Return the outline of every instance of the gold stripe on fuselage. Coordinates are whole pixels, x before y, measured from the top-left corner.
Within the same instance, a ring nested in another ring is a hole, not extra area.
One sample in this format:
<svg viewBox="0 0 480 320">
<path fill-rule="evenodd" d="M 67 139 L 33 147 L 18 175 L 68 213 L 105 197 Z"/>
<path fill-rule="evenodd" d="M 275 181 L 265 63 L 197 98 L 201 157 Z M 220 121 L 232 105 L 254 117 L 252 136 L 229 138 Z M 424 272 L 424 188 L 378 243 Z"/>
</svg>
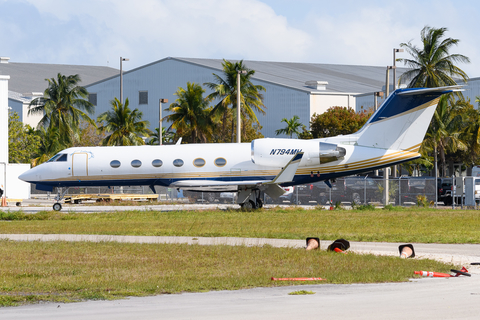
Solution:
<svg viewBox="0 0 480 320">
<path fill-rule="evenodd" d="M 261 176 L 269 177 L 277 175 L 282 169 L 273 169 L 269 170 L 260 170 L 201 172 L 186 172 L 166 173 L 150 174 L 152 173 L 139 174 L 111 175 L 77 177 L 73 180 L 90 181 L 101 180 L 110 180 L 115 181 L 133 179 L 139 180 L 143 179 L 148 180 L 152 180 L 156 179 L 160 180 L 171 179 L 179 180 L 184 179 L 193 179 L 197 178 L 204 179 L 208 179 L 229 178 L 236 179 L 244 177 Z M 414 150 L 418 151 L 420 144 L 410 148 L 374 158 L 347 163 L 332 165 L 322 165 L 314 167 L 309 167 L 299 168 L 296 172 L 297 175 L 309 175 L 313 171 L 321 174 L 345 172 L 362 170 L 374 166 L 387 166 L 391 163 L 402 161 L 406 161 L 421 156 L 416 152 L 411 152 Z M 46 181 L 71 181 L 73 178 L 67 178 L 51 179 Z"/>
</svg>

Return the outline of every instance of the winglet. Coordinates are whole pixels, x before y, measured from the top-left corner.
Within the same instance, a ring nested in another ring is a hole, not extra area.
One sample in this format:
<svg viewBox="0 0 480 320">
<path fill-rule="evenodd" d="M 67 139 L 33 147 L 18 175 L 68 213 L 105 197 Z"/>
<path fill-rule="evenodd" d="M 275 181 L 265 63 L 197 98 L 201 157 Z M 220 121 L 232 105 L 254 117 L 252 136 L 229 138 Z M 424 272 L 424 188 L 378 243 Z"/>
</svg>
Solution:
<svg viewBox="0 0 480 320">
<path fill-rule="evenodd" d="M 283 183 L 290 182 L 292 181 L 295 175 L 297 169 L 304 154 L 304 152 L 298 152 L 298 153 L 293 156 L 293 157 L 288 163 L 280 172 L 271 182 L 267 182 L 266 184 L 279 184 Z"/>
</svg>

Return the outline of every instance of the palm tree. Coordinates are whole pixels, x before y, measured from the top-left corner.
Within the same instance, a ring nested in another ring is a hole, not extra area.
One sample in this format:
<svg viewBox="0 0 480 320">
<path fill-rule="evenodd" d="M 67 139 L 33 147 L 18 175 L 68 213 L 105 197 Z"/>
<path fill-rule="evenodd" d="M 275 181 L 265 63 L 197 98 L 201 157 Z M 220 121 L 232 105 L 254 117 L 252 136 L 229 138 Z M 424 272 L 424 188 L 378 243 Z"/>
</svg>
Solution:
<svg viewBox="0 0 480 320">
<path fill-rule="evenodd" d="M 51 128 L 58 128 L 60 143 L 65 147 L 71 146 L 74 139 L 79 139 L 79 123 L 82 118 L 94 125 L 94 121 L 87 114 L 94 114 L 94 107 L 91 103 L 87 101 L 88 93 L 85 88 L 77 85 L 81 80 L 78 74 L 75 75 L 65 76 L 58 73 L 57 78 L 45 79 L 49 82 L 48 87 L 44 92 L 44 96 L 35 99 L 30 102 L 28 114 L 43 114 L 43 118 L 39 122 L 38 127 Z"/>
<path fill-rule="evenodd" d="M 224 78 L 214 73 L 215 83 L 210 82 L 203 84 L 214 91 L 207 98 L 212 100 L 219 99 L 220 101 L 214 106 L 213 111 L 214 114 L 223 116 L 223 124 L 225 127 L 226 112 L 230 105 L 232 110 L 236 110 L 237 106 L 237 77 L 239 71 L 246 71 L 246 74 L 240 74 L 240 89 L 241 111 L 242 117 L 251 119 L 254 123 L 259 124 L 255 111 L 265 115 L 263 97 L 260 91 L 265 91 L 264 87 L 260 85 L 253 85 L 250 79 L 256 71 L 247 69 L 243 63 L 243 60 L 233 63 L 224 59 L 222 64 L 224 73 Z M 232 142 L 234 135 L 234 122 L 232 117 Z"/>
<path fill-rule="evenodd" d="M 145 143 L 141 135 L 148 137 L 151 131 L 148 128 L 149 122 L 145 120 L 141 120 L 143 114 L 137 108 L 132 111 L 129 107 L 129 102 L 128 97 L 123 104 L 116 98 L 111 101 L 112 110 L 103 113 L 98 116 L 97 121 L 102 125 L 98 128 L 98 132 L 107 132 L 107 136 L 102 141 L 102 145 L 107 146 L 121 146 L 144 145 Z"/>
<path fill-rule="evenodd" d="M 287 118 L 283 118 L 280 122 L 285 122 L 287 126 L 285 128 L 279 129 L 275 131 L 276 135 L 285 134 L 290 136 L 290 139 L 292 139 L 293 134 L 297 134 L 297 138 L 300 133 L 300 129 L 303 125 L 297 120 L 301 119 L 296 115 L 294 115 L 289 121 Z"/>
<path fill-rule="evenodd" d="M 32 160 L 32 166 L 34 167 L 38 165 L 47 161 L 57 153 L 63 149 L 64 147 L 61 142 L 60 131 L 57 127 L 48 127 L 46 130 L 44 127 L 40 127 L 37 131 L 37 134 L 41 137 L 40 141 L 40 145 L 38 151 L 38 156 Z"/>
<path fill-rule="evenodd" d="M 168 131 L 167 131 L 165 127 L 162 127 L 162 143 L 169 142 L 173 140 L 174 135 L 172 132 Z M 150 145 L 158 145 L 159 143 L 159 128 L 155 128 L 155 129 L 152 135 L 150 136 L 151 138 L 148 142 L 147 144 Z"/>
<path fill-rule="evenodd" d="M 442 39 L 448 28 L 432 28 L 425 26 L 421 32 L 421 40 L 423 44 L 423 48 L 418 48 L 410 42 L 406 43 L 401 43 L 400 46 L 405 47 L 413 58 L 411 59 L 398 59 L 412 69 L 402 74 L 399 81 L 404 80 L 410 80 L 408 87 L 436 87 L 447 86 L 456 84 L 452 77 L 460 77 L 466 82 L 468 78 L 467 74 L 455 65 L 457 62 L 470 63 L 469 57 L 459 54 L 450 54 L 449 51 L 451 47 L 458 44 L 460 40 L 450 38 Z"/>
<path fill-rule="evenodd" d="M 439 154 L 442 166 L 441 176 L 446 176 L 446 155 L 449 151 L 453 153 L 459 150 L 467 150 L 466 142 L 461 139 L 462 131 L 462 124 L 463 120 L 462 115 L 462 100 L 452 105 L 449 101 L 449 97 L 445 95 L 441 97 L 423 143 L 422 148 L 425 148 L 433 150 L 435 163 L 437 163 L 437 154 Z"/>
<path fill-rule="evenodd" d="M 209 100 L 202 97 L 205 91 L 199 84 L 187 82 L 187 89 L 182 88 L 178 88 L 175 94 L 178 98 L 168 108 L 164 109 L 173 113 L 163 118 L 164 119 L 173 123 L 167 130 L 174 129 L 178 135 L 185 137 L 187 141 L 194 143 L 199 142 L 205 143 L 211 138 L 214 124 L 210 114 L 210 109 L 208 108 Z"/>
</svg>

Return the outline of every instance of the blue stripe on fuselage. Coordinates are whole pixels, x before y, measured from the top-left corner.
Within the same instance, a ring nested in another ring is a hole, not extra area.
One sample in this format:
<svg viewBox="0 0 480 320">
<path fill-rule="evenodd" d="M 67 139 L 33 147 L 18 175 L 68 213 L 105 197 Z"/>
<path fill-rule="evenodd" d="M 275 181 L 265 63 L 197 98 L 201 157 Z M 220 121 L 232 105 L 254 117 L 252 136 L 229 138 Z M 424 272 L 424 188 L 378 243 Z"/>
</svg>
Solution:
<svg viewBox="0 0 480 320">
<path fill-rule="evenodd" d="M 422 105 L 431 101 L 441 96 L 445 92 L 431 92 L 422 94 L 410 95 L 398 95 L 398 93 L 416 89 L 399 89 L 392 93 L 389 97 L 380 107 L 378 111 L 367 123 L 371 123 L 401 114 Z"/>
</svg>

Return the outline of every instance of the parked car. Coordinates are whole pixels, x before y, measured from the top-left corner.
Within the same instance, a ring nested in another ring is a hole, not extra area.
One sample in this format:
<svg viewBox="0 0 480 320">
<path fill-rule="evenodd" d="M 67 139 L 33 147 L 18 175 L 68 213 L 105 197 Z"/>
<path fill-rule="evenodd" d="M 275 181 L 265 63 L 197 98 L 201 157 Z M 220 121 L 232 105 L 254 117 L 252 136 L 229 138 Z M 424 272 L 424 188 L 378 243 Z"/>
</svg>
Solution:
<svg viewBox="0 0 480 320">
<path fill-rule="evenodd" d="M 406 202 L 410 202 L 417 203 L 417 196 L 420 195 L 426 196 L 429 199 L 433 200 L 435 197 L 435 178 L 429 176 L 415 177 L 400 177 L 399 184 L 400 182 L 400 189 L 399 194 L 401 198 L 401 204 Z"/>
<path fill-rule="evenodd" d="M 437 181 L 437 201 L 440 201 L 444 203 L 444 205 L 448 206 L 452 204 L 453 203 L 452 198 L 452 178 L 438 178 Z"/>
<path fill-rule="evenodd" d="M 362 204 L 366 201 L 367 202 L 377 201 L 382 198 L 381 194 L 383 181 L 383 178 L 379 177 L 371 177 L 356 176 L 352 177 L 345 177 L 345 196 L 347 200 L 356 204 Z"/>
<path fill-rule="evenodd" d="M 219 201 L 226 203 L 236 203 L 237 196 L 237 192 L 221 192 L 219 197 Z"/>
<path fill-rule="evenodd" d="M 284 201 L 288 201 L 292 203 L 293 203 L 293 195 L 294 187 L 292 186 L 288 186 L 290 187 L 283 187 L 281 188 L 285 190 L 285 193 L 279 197 L 278 202 L 283 203 Z"/>
</svg>

